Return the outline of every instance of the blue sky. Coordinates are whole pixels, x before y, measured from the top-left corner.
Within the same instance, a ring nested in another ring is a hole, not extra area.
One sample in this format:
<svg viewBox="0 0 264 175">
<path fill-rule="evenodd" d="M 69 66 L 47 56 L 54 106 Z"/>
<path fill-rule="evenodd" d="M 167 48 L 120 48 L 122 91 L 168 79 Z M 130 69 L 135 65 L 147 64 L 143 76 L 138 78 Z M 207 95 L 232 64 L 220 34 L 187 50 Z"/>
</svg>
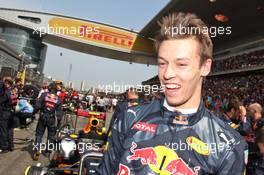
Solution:
<svg viewBox="0 0 264 175">
<path fill-rule="evenodd" d="M 98 0 L 94 1 L 88 0 L 11 0 L 0 0 L 0 7 L 24 9 L 26 10 L 41 11 L 86 19 L 105 23 L 139 31 L 165 6 L 170 0 Z M 157 67 L 138 64 L 130 64 L 127 62 L 117 61 L 77 52 L 50 45 L 48 45 L 48 49 L 46 57 L 46 62 L 44 70 L 44 73 L 58 79 L 67 80 L 69 65 L 72 64 L 72 72 L 71 79 L 78 88 L 81 80 L 85 81 L 86 87 L 113 84 L 114 82 L 117 84 L 130 84 L 134 85 L 139 84 L 143 81 L 152 77 L 157 74 Z M 61 52 L 63 56 L 59 56 Z"/>
</svg>

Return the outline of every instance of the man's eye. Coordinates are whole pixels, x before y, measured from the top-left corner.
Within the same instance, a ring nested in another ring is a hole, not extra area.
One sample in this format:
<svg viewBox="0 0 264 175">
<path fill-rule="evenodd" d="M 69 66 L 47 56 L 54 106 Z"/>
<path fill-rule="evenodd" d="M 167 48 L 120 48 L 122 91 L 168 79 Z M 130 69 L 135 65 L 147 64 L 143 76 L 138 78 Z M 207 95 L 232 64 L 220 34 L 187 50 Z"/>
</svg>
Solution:
<svg viewBox="0 0 264 175">
<path fill-rule="evenodd" d="M 158 66 L 164 66 L 166 64 L 163 62 L 158 62 Z"/>
<path fill-rule="evenodd" d="M 180 62 L 179 66 L 183 67 L 187 66 L 187 64 L 181 63 Z"/>
</svg>

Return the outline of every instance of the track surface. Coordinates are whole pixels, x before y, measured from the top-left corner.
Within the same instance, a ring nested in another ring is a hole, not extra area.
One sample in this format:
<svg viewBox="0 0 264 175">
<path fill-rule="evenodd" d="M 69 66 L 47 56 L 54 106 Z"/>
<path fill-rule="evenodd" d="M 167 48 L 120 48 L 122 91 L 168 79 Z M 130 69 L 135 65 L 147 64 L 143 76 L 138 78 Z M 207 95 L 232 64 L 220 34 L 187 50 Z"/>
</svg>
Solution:
<svg viewBox="0 0 264 175">
<path fill-rule="evenodd" d="M 35 165 L 39 163 L 41 163 L 41 165 L 47 165 L 49 162 L 48 158 L 47 158 L 43 155 L 41 155 L 38 161 L 33 161 L 31 157 L 32 155 L 32 149 L 33 147 L 32 142 L 27 141 L 31 139 L 33 140 L 35 136 L 35 130 L 37 122 L 37 120 L 35 120 L 29 127 L 28 129 L 22 129 L 19 131 L 15 131 L 14 134 L 15 151 L 4 154 L 0 154 L 0 175 L 23 175 L 26 168 L 30 165 Z M 107 113 L 106 123 L 106 127 L 107 129 L 112 115 L 114 113 Z M 85 124 L 86 119 L 78 119 L 78 126 L 84 126 Z M 42 140 L 42 142 L 46 142 L 46 133 Z M 28 140 L 25 139 L 28 138 Z"/>
</svg>

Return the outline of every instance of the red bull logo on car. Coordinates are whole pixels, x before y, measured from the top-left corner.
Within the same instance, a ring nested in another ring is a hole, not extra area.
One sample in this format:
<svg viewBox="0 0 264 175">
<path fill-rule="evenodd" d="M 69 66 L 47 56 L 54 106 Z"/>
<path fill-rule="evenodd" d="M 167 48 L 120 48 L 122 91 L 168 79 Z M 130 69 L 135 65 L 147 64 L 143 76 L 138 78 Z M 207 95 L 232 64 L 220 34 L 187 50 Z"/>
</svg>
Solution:
<svg viewBox="0 0 264 175">
<path fill-rule="evenodd" d="M 140 160 L 143 165 L 148 165 L 152 171 L 153 171 L 161 175 L 198 175 L 201 166 L 197 166 L 193 169 L 188 166 L 182 158 L 178 157 L 177 153 L 171 149 L 165 146 L 157 146 L 153 147 L 139 148 L 137 150 L 137 144 L 133 142 L 130 150 L 132 154 L 133 155 L 127 156 L 127 160 L 131 161 L 136 160 Z M 122 166 L 121 168 L 123 168 L 123 172 L 128 172 L 128 170 L 124 170 L 124 168 L 130 169 L 127 167 Z M 119 169 L 119 172 L 121 172 L 121 169 Z M 123 175 L 127 175 L 129 174 L 125 174 Z"/>
</svg>

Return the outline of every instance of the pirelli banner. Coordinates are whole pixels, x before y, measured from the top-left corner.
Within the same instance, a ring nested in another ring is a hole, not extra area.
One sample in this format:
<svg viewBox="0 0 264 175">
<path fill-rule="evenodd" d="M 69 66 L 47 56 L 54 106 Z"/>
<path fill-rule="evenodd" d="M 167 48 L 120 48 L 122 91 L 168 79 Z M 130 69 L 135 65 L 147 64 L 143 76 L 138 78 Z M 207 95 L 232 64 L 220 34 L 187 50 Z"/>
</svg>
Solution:
<svg viewBox="0 0 264 175">
<path fill-rule="evenodd" d="M 6 23 L 11 23 L 16 25 L 20 28 L 31 29 L 34 35 L 39 35 L 43 40 L 43 41 L 51 44 L 85 53 L 125 61 L 147 64 L 156 64 L 155 54 L 152 40 L 139 35 L 139 33 L 118 27 L 83 19 L 76 18 L 58 15 L 46 13 L 0 8 L 0 20 L 2 19 Z"/>
<path fill-rule="evenodd" d="M 90 22 L 86 22 L 73 20 L 54 17 L 49 22 L 49 30 L 57 34 L 61 34 L 85 41 L 91 44 L 118 50 L 121 51 L 130 52 L 133 50 L 141 52 L 146 52 L 152 54 L 153 50 L 152 41 L 137 35 L 138 34 L 123 29 L 115 28 L 106 25 Z"/>
</svg>

